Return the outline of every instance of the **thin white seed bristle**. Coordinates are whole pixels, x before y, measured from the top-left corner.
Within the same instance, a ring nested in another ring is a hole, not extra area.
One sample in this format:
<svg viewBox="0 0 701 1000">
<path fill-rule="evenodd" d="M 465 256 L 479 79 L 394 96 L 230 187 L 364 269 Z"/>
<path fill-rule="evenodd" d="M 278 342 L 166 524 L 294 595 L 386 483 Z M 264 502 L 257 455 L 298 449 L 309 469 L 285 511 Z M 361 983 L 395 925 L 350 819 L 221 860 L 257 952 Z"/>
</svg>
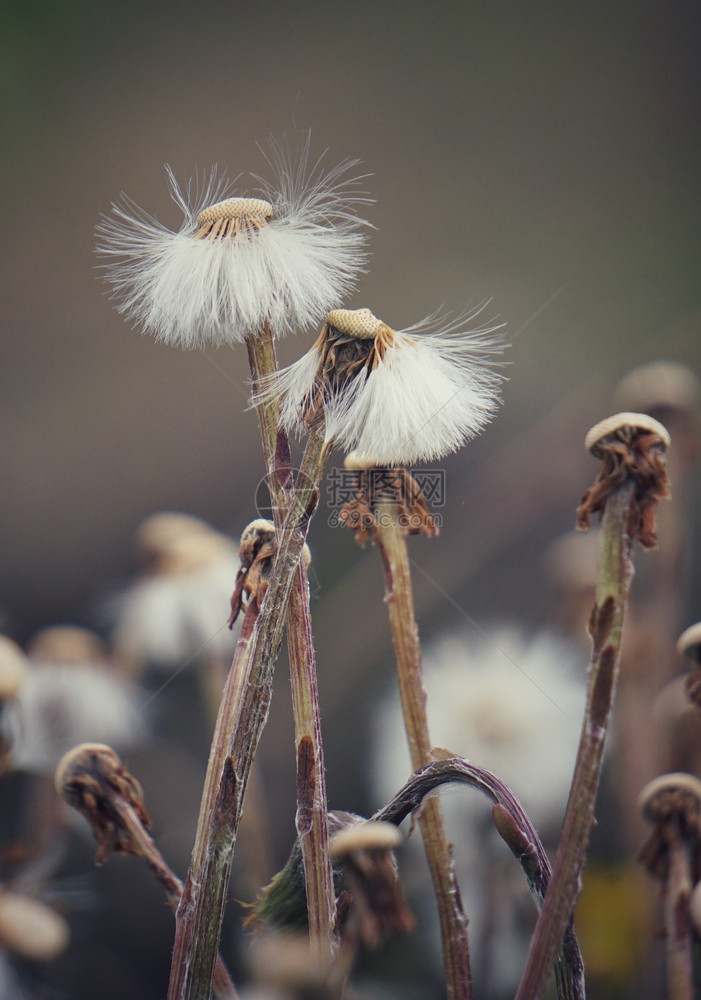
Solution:
<svg viewBox="0 0 701 1000">
<path fill-rule="evenodd" d="M 329 850 L 332 858 L 342 857 L 356 851 L 369 850 L 391 850 L 400 846 L 403 840 L 402 834 L 394 824 L 388 822 L 372 821 L 350 824 L 329 838 Z"/>
<path fill-rule="evenodd" d="M 606 437 L 625 427 L 651 432 L 659 436 L 667 449 L 670 444 L 670 436 L 664 425 L 647 414 L 628 412 L 623 412 L 611 416 L 596 424 L 590 429 L 585 438 L 585 449 L 597 456 L 597 446 Z"/>
<path fill-rule="evenodd" d="M 701 621 L 690 626 L 682 633 L 677 642 L 676 648 L 678 653 L 681 655 L 696 659 L 701 651 Z"/>
<path fill-rule="evenodd" d="M 326 322 L 341 333 L 349 335 L 359 339 L 375 339 L 384 325 L 367 307 L 355 310 L 339 309 L 330 311 L 326 316 Z"/>
<path fill-rule="evenodd" d="M 691 774 L 684 772 L 674 772 L 661 775 L 650 781 L 641 791 L 638 798 L 638 807 L 644 818 L 652 822 L 656 821 L 655 811 L 652 807 L 654 802 L 663 793 L 685 792 L 698 800 L 701 807 L 701 781 Z"/>
</svg>

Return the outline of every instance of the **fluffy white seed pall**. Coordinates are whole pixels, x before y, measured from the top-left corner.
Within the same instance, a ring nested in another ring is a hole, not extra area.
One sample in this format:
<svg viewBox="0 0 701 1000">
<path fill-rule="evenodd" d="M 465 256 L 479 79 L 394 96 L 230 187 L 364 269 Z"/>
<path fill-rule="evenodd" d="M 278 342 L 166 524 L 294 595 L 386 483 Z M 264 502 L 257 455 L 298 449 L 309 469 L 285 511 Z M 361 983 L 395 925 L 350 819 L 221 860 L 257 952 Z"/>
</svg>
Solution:
<svg viewBox="0 0 701 1000">
<path fill-rule="evenodd" d="M 272 145 L 268 159 L 276 179 L 271 184 L 255 177 L 262 198 L 229 198 L 231 184 L 215 168 L 201 191 L 191 182 L 183 191 L 168 168 L 171 195 L 184 216 L 180 228 L 175 233 L 126 198 L 112 206 L 112 213 L 98 225 L 98 253 L 107 260 L 105 272 L 120 310 L 139 328 L 170 344 L 192 349 L 210 341 L 216 344 L 237 342 L 257 333 L 266 323 L 277 337 L 319 322 L 327 310 L 340 302 L 352 288 L 365 260 L 363 222 L 354 209 L 369 199 L 357 190 L 357 179 L 351 173 L 355 160 L 325 171 L 320 160 L 310 163 L 308 138 L 296 158 L 281 145 Z"/>
<path fill-rule="evenodd" d="M 282 421 L 287 428 L 301 433 L 312 418 L 309 409 L 322 403 L 326 440 L 341 448 L 373 456 L 379 465 L 403 465 L 418 461 L 435 459 L 456 450 L 483 429 L 499 406 L 498 387 L 502 377 L 488 364 L 488 359 L 505 346 L 493 335 L 497 327 L 485 327 L 466 333 L 462 328 L 463 317 L 441 329 L 439 321 L 429 319 L 403 331 L 393 331 L 366 309 L 330 311 L 320 338 L 311 350 L 297 362 L 269 380 L 260 397 L 280 395 L 282 406 Z M 354 354 L 349 366 L 349 352 Z"/>
</svg>

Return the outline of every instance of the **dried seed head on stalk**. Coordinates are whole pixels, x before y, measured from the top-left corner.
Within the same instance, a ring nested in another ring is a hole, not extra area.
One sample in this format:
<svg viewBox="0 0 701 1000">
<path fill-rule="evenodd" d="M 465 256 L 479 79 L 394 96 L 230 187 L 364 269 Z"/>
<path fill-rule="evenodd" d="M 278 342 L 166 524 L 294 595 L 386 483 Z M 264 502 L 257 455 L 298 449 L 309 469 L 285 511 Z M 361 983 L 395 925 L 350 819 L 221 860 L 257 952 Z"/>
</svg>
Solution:
<svg viewBox="0 0 701 1000">
<path fill-rule="evenodd" d="M 577 527 L 581 530 L 588 530 L 592 513 L 603 511 L 607 499 L 629 476 L 635 481 L 636 487 L 634 498 L 629 508 L 626 530 L 631 539 L 636 539 L 646 548 L 654 548 L 656 544 L 655 508 L 658 500 L 669 497 L 666 469 L 666 453 L 670 443 L 669 434 L 663 425 L 646 414 L 624 412 L 611 416 L 592 427 L 585 437 L 585 448 L 602 461 L 602 466 L 592 487 L 583 494 L 577 514 Z"/>
<path fill-rule="evenodd" d="M 33 772 L 52 774 L 61 756 L 78 743 L 97 741 L 110 743 L 122 751 L 137 745 L 146 737 L 147 725 L 142 693 L 128 678 L 118 673 L 108 659 L 104 644 L 98 636 L 86 630 L 66 626 L 43 630 L 29 642 L 28 668 L 12 714 L 12 761 L 15 768 Z"/>
<path fill-rule="evenodd" d="M 364 223 L 355 210 L 369 200 L 358 188 L 358 178 L 351 174 L 358 161 L 348 161 L 326 170 L 321 159 L 310 161 L 308 135 L 295 154 L 283 143 L 271 142 L 267 157 L 275 179 L 270 183 L 254 177 L 262 197 L 229 197 L 231 183 L 215 169 L 203 186 L 190 182 L 183 191 L 168 168 L 171 195 L 184 216 L 179 230 L 174 232 L 126 198 L 112 206 L 112 214 L 98 225 L 98 253 L 107 259 L 105 271 L 120 309 L 142 330 L 170 344 L 192 349 L 210 341 L 218 344 L 239 342 L 255 334 L 266 324 L 277 337 L 315 323 L 351 290 L 365 259 Z"/>
<path fill-rule="evenodd" d="M 466 333 L 463 326 L 475 313 L 443 326 L 439 318 L 431 318 L 403 331 L 395 331 L 374 316 L 369 309 L 331 311 L 313 348 L 293 365 L 269 378 L 254 401 L 280 397 L 282 425 L 303 435 L 309 427 L 324 424 L 327 442 L 374 457 L 379 465 L 405 465 L 415 461 L 434 459 L 456 450 L 487 425 L 499 405 L 498 388 L 501 378 L 487 361 L 505 347 L 493 334 L 498 327 L 485 326 Z"/>
<path fill-rule="evenodd" d="M 638 800 L 638 806 L 644 818 L 655 826 L 655 830 L 642 849 L 639 859 L 654 877 L 666 880 L 669 868 L 668 847 L 668 828 L 686 840 L 689 844 L 693 879 L 696 883 L 701 877 L 701 780 L 683 771 L 661 775 L 649 782 L 641 791 Z"/>
<path fill-rule="evenodd" d="M 348 812 L 334 811 L 329 813 L 329 849 L 333 863 L 335 888 L 339 898 L 342 934 L 359 938 L 367 947 L 377 947 L 388 935 L 409 932 L 415 925 L 402 893 L 393 852 L 402 842 L 402 835 L 394 824 L 368 820 Z M 261 893 L 247 922 L 287 930 L 299 929 L 306 925 L 306 901 L 301 849 L 297 840 L 284 868 Z"/>
<path fill-rule="evenodd" d="M 352 487 L 354 494 L 352 499 L 344 503 L 339 513 L 339 522 L 354 532 L 356 541 L 361 545 L 376 538 L 379 526 L 378 517 L 384 516 L 378 509 L 382 503 L 394 507 L 398 524 L 404 534 L 411 535 L 423 533 L 430 537 L 439 534 L 439 526 L 431 515 L 420 485 L 405 467 L 388 467 L 379 465 L 374 458 L 353 451 L 346 457 L 344 464 L 346 471 L 351 474 L 353 482 L 345 485 Z"/>
<path fill-rule="evenodd" d="M 84 743 L 65 754 L 59 763 L 55 775 L 55 786 L 60 797 L 68 804 L 86 817 L 100 846 L 96 859 L 97 864 L 106 861 L 113 852 L 142 854 L 142 848 L 123 820 L 123 809 L 125 805 L 132 810 L 146 831 L 150 830 L 150 820 L 143 803 L 143 794 L 140 784 L 126 769 L 118 755 L 108 745 L 96 743 Z"/>
</svg>

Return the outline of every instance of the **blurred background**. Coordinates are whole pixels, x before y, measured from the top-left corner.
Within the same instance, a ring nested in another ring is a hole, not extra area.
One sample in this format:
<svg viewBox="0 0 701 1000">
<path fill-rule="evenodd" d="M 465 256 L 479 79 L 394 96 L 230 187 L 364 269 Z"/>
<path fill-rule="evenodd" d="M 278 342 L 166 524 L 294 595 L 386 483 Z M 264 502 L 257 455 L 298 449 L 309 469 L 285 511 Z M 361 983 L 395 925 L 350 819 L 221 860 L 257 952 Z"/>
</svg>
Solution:
<svg viewBox="0 0 701 1000">
<path fill-rule="evenodd" d="M 397 329 L 440 308 L 457 312 L 490 298 L 484 315 L 504 322 L 509 343 L 503 408 L 482 437 L 445 462 L 446 489 L 440 538 L 411 540 L 421 637 L 459 631 L 468 644 L 507 620 L 531 631 L 553 616 L 553 585 L 542 555 L 553 541 L 573 526 L 575 506 L 597 469 L 581 444 L 590 425 L 619 408 L 615 387 L 631 368 L 660 358 L 701 374 L 699 250 L 701 142 L 698 5 L 688 3 L 505 4 L 384 2 L 280 4 L 7 0 L 0 63 L 6 150 L 0 170 L 3 205 L 4 334 L 1 343 L 0 630 L 24 647 L 39 628 L 66 623 L 93 629 L 109 643 L 115 621 L 114 600 L 140 572 L 134 532 L 156 510 L 186 511 L 234 538 L 256 514 L 255 496 L 263 471 L 255 415 L 246 409 L 248 367 L 244 350 L 176 351 L 131 331 L 113 309 L 94 257 L 94 226 L 122 191 L 173 228 L 181 221 L 167 193 L 164 163 L 182 180 L 216 163 L 232 176 L 267 172 L 258 142 L 311 128 L 312 155 L 327 151 L 328 164 L 358 156 L 374 199 L 370 265 L 348 307 L 367 306 Z M 391 683 L 393 667 L 378 553 L 358 548 L 350 534 L 328 526 L 324 503 L 310 534 L 312 595 L 330 806 L 369 814 L 382 803 L 372 782 L 375 706 Z M 78 918 L 69 952 L 42 978 L 62 997 L 164 996 L 171 921 L 147 875 L 121 892 L 135 859 L 117 859 L 95 876 L 92 916 Z M 679 494 L 673 502 L 675 551 L 639 559 L 665 594 L 663 682 L 682 670 L 672 644 L 680 630 L 701 616 L 697 547 L 699 476 L 692 425 L 686 424 Z M 163 851 L 184 875 L 209 737 L 205 717 L 187 747 L 162 730 L 161 751 L 143 752 L 142 780 Z M 294 833 L 294 777 L 288 683 L 282 658 L 269 725 L 258 753 L 262 784 L 275 815 L 270 840 L 272 871 L 283 863 Z M 150 947 L 124 914 L 148 896 L 161 923 Z M 609 973 L 604 961 L 600 996 L 627 996 L 629 969 Z M 281 361 L 291 361 L 312 344 L 317 330 L 280 344 Z M 163 720 L 165 698 L 178 698 L 175 682 L 162 692 L 150 685 L 148 710 Z M 417 996 L 441 996 L 429 975 Z M 659 581 L 669 567 L 679 571 L 665 591 Z M 633 843 L 609 849 L 633 859 Z M 90 873 L 92 846 L 86 843 L 83 868 Z M 190 667 L 177 675 L 185 693 Z"/>
</svg>

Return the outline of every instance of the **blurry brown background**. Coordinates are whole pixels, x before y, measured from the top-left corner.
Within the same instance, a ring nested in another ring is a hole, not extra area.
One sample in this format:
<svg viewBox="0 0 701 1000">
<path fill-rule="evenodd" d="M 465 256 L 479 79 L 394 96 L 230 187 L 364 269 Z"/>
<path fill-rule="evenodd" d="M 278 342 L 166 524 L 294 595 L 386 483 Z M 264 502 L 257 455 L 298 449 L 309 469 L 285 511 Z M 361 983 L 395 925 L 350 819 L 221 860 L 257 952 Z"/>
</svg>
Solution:
<svg viewBox="0 0 701 1000">
<path fill-rule="evenodd" d="M 443 535 L 413 548 L 421 632 L 429 637 L 438 626 L 540 614 L 544 584 L 538 561 L 543 545 L 572 525 L 574 508 L 593 471 L 581 443 L 589 426 L 610 412 L 612 387 L 630 367 L 658 356 L 682 361 L 701 374 L 699 242 L 701 160 L 698 7 L 692 3 L 545 4 L 423 3 L 162 3 L 6 1 L 0 65 L 6 150 L 2 167 L 4 328 L 1 346 L 0 628 L 22 642 L 39 626 L 66 621 L 107 629 L 104 603 L 133 571 L 132 536 L 138 521 L 159 508 L 186 510 L 235 535 L 255 514 L 253 500 L 262 469 L 254 415 L 245 411 L 247 363 L 242 349 L 180 353 L 130 331 L 109 303 L 93 254 L 95 224 L 122 190 L 167 223 L 180 222 L 166 191 L 164 163 L 182 180 L 216 162 L 233 176 L 266 170 L 258 140 L 311 127 L 313 153 L 328 149 L 329 164 L 352 155 L 361 158 L 373 197 L 372 262 L 349 306 L 367 306 L 394 327 L 408 325 L 439 307 L 456 312 L 491 296 L 486 315 L 503 319 L 511 345 L 503 411 L 479 440 L 448 461 Z M 312 528 L 313 597 L 331 803 L 342 808 L 373 809 L 363 785 L 364 707 L 390 669 L 378 559 L 325 523 L 323 510 Z M 288 811 L 280 842 L 289 843 L 293 805 L 284 674 L 262 753 Z M 312 330 L 280 346 L 283 361 L 296 357 L 316 334 Z M 700 617 L 689 596 L 682 624 Z"/>
</svg>

